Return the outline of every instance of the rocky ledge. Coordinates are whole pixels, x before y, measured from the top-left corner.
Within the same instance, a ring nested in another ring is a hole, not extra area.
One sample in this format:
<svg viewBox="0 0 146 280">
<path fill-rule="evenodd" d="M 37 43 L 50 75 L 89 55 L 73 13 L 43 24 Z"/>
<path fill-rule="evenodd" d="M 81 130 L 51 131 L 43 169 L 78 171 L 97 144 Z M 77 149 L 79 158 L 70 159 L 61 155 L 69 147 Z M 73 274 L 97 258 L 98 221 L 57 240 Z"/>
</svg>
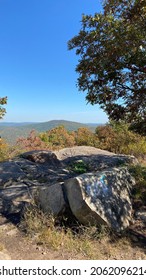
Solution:
<svg viewBox="0 0 146 280">
<path fill-rule="evenodd" d="M 132 216 L 132 207 L 130 197 L 130 191 L 135 182 L 129 173 L 127 167 L 130 164 L 137 164 L 137 160 L 133 156 L 117 155 L 107 151 L 85 146 L 76 146 L 78 147 L 68 148 L 53 152 L 45 150 L 27 152 L 11 160 L 0 163 L 0 212 L 3 214 L 9 214 L 18 213 L 22 211 L 27 203 L 32 203 L 33 199 L 37 196 L 37 200 L 43 210 L 47 213 L 51 213 L 54 215 L 61 215 L 68 207 L 74 216 L 83 224 L 105 224 L 119 232 L 128 226 Z"/>
</svg>

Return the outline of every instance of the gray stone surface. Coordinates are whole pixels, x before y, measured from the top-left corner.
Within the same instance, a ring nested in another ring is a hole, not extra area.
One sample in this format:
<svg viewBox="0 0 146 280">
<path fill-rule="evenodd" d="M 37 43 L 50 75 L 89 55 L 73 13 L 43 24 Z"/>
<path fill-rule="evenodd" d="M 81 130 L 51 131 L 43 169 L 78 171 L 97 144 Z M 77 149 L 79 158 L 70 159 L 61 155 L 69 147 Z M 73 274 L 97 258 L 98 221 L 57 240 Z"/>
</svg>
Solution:
<svg viewBox="0 0 146 280">
<path fill-rule="evenodd" d="M 49 151 L 45 150 L 39 150 L 41 151 L 35 150 L 37 151 L 30 151 L 22 154 L 22 157 L 36 163 L 45 164 L 47 164 L 55 166 L 60 166 L 60 162 L 54 152 Z"/>
<path fill-rule="evenodd" d="M 63 193 L 62 184 L 63 183 L 58 183 L 56 184 L 55 184 L 47 186 L 47 185 L 39 187 L 38 192 L 38 201 L 41 207 L 45 213 L 52 214 L 55 216 L 57 216 L 61 214 L 65 211 L 66 205 L 66 204 Z"/>
<path fill-rule="evenodd" d="M 0 162 L 0 212 L 9 214 L 10 213 L 21 212 L 26 202 L 31 203 L 36 192 L 40 195 L 40 203 L 45 212 L 51 211 L 56 215 L 63 211 L 66 201 L 70 200 L 70 205 L 76 200 L 78 203 L 83 194 L 82 192 L 86 193 L 86 201 L 84 198 L 82 204 L 86 206 L 86 207 L 80 209 L 76 217 L 82 216 L 83 222 L 90 217 L 89 221 L 97 219 L 97 213 L 99 222 L 109 224 L 112 222 L 115 229 L 117 226 L 117 217 L 111 221 L 108 217 L 108 213 L 113 212 L 113 218 L 114 216 L 114 207 L 109 199 L 110 195 L 113 191 L 110 194 L 110 187 L 108 190 L 109 197 L 104 196 L 104 192 L 97 194 L 102 194 L 103 198 L 101 203 L 96 196 L 98 187 L 94 193 L 93 187 L 99 179 L 95 173 L 110 168 L 118 167 L 122 164 L 137 163 L 137 160 L 133 157 L 122 155 L 116 155 L 112 153 L 91 147 L 82 146 L 78 147 L 68 148 L 53 152 L 47 151 L 32 151 L 22 154 L 21 156 L 5 162 Z M 75 171 L 71 169 L 71 163 L 75 164 L 79 161 L 83 161 L 87 166 L 87 171 L 95 174 L 93 175 L 85 174 L 80 177 L 78 175 Z M 118 206 L 116 209 L 118 213 L 120 223 L 124 225 L 126 221 L 124 210 L 127 211 L 127 200 L 123 201 L 123 212 L 119 212 Z M 127 179 L 122 173 L 122 178 L 118 181 L 117 190 L 123 190 L 118 194 L 122 196 L 125 189 L 125 184 L 127 184 Z M 82 188 L 72 188 L 72 195 L 70 195 L 68 187 L 66 194 L 62 184 L 67 185 L 69 181 L 70 186 L 80 185 L 79 181 L 82 177 Z M 108 211 L 103 211 L 96 213 L 95 209 L 94 200 L 99 202 L 97 206 L 102 210 L 103 206 L 108 207 Z M 91 189 L 90 193 L 85 183 L 86 181 L 91 183 Z M 118 198 L 114 197 L 113 201 L 113 205 L 119 203 Z M 105 180 L 110 179 L 106 173 Z M 87 200 L 90 200 L 91 205 L 88 205 Z M 104 186 L 102 190 L 106 190 Z M 84 215 L 82 210 L 81 209 L 84 209 Z M 102 184 L 101 179 L 100 180 L 100 184 Z M 69 200 L 67 197 L 68 194 Z"/>
<path fill-rule="evenodd" d="M 84 174 L 68 180 L 64 183 L 70 207 L 73 213 L 79 221 L 85 224 L 106 224 L 114 229 L 118 231 L 122 230 L 128 226 L 132 216 L 132 207 L 129 195 L 130 189 L 135 183 L 134 179 L 131 177 L 126 168 L 113 168 L 111 169 L 94 173 L 90 173 Z"/>
<path fill-rule="evenodd" d="M 0 190 L 0 213 L 4 213 L 11 214 L 18 213 L 22 210 L 25 205 L 25 203 L 29 203 L 33 202 L 35 193 L 36 193 L 37 187 L 38 186 L 32 186 L 30 187 L 24 183 L 17 183 L 13 184 L 11 186 Z"/>
<path fill-rule="evenodd" d="M 102 156 L 103 158 L 107 156 L 111 158 L 111 162 L 112 160 L 112 158 L 117 158 L 122 159 L 127 162 L 129 162 L 138 163 L 137 159 L 133 156 L 121 154 L 117 154 L 104 150 L 99 149 L 94 147 L 88 146 L 73 146 L 75 147 L 60 149 L 62 150 L 56 151 L 54 152 L 59 160 L 63 160 L 78 156 L 97 156 Z"/>
<path fill-rule="evenodd" d="M 11 185 L 13 181 L 18 181 L 23 180 L 24 177 L 25 179 L 25 174 L 17 164 L 15 161 L 7 161 L 9 162 L 4 162 L 0 163 L 0 188 L 3 188 L 7 182 L 8 185 Z"/>
<path fill-rule="evenodd" d="M 116 167 L 125 164 L 138 164 L 138 160 L 133 156 L 124 155 L 120 154 L 116 154 L 103 150 L 92 147 L 84 146 L 75 146 L 77 147 L 69 148 L 65 148 L 55 152 L 56 155 L 58 159 L 60 159 L 62 163 L 65 167 L 69 165 L 73 162 L 77 162 L 78 160 L 82 160 L 87 164 L 89 171 L 97 171 L 107 169 L 105 168 Z"/>
</svg>

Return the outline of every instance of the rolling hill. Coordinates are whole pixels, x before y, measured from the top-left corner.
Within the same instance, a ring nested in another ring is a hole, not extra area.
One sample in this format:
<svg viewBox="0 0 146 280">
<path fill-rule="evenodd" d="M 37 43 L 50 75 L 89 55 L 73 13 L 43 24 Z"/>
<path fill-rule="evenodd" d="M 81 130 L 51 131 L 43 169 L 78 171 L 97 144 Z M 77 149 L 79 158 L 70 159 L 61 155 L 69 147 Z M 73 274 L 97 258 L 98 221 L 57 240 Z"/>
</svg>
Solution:
<svg viewBox="0 0 146 280">
<path fill-rule="evenodd" d="M 19 137 L 27 137 L 30 132 L 30 131 L 34 130 L 39 133 L 42 132 L 49 130 L 58 126 L 63 125 L 67 130 L 74 131 L 81 127 L 86 127 L 92 130 L 93 131 L 95 131 L 95 127 L 99 125 L 100 124 L 86 124 L 75 122 L 63 120 L 53 120 L 51 121 L 39 123 L 15 123 L 0 123 L 0 136 L 5 139 L 8 143 L 13 144 L 14 144 Z"/>
</svg>

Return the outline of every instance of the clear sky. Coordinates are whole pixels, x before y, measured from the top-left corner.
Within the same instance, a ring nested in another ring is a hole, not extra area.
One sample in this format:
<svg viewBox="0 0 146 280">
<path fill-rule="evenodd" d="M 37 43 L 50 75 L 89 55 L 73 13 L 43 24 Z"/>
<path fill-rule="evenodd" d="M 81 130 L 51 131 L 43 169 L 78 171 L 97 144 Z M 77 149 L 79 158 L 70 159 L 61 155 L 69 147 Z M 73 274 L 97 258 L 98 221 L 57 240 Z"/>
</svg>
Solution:
<svg viewBox="0 0 146 280">
<path fill-rule="evenodd" d="M 83 13 L 90 14 L 101 11 L 101 4 L 100 0 L 9 0 L 0 0 L 0 97 L 8 96 L 8 103 L 6 107 L 7 113 L 2 121 L 18 122 L 29 121 L 41 122 L 56 119 L 62 119 L 87 123 L 88 122 L 103 123 L 107 121 L 107 116 L 101 111 L 97 105 L 92 106 L 85 101 L 85 93 L 79 92 L 76 85 L 77 77 L 75 70 L 78 58 L 76 56 L 74 51 L 68 51 L 67 46 L 67 42 L 74 36 L 78 34 L 81 26 L 81 18 Z"/>
</svg>

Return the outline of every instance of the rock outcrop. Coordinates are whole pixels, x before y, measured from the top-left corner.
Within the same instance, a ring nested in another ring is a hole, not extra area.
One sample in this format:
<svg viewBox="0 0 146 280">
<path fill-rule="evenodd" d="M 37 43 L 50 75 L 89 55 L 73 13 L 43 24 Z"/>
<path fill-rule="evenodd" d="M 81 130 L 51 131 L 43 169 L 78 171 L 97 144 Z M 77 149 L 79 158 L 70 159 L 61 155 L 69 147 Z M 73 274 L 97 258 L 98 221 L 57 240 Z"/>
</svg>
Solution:
<svg viewBox="0 0 146 280">
<path fill-rule="evenodd" d="M 112 227 L 117 230 L 127 226 L 131 215 L 131 206 L 128 194 L 130 188 L 134 183 L 128 172 L 125 168 L 119 167 L 122 165 L 127 165 L 130 163 L 137 163 L 137 160 L 133 157 L 122 155 L 118 155 L 92 147 L 80 146 L 79 147 L 67 148 L 56 152 L 44 151 L 33 151 L 25 153 L 20 156 L 8 161 L 0 163 L 0 213 L 16 213 L 21 211 L 26 203 L 30 203 L 37 193 L 40 205 L 45 212 L 57 215 L 65 211 L 65 207 L 70 207 L 74 215 L 82 222 L 92 223 L 92 221 L 96 223 L 104 223 Z M 78 175 L 76 170 L 72 168 L 72 164 L 76 165 L 79 160 L 86 164 L 86 170 L 83 175 Z M 79 202 L 81 196 L 83 201 L 75 210 L 73 199 Z"/>
<path fill-rule="evenodd" d="M 132 211 L 132 205 L 130 199 L 130 191 L 131 187 L 135 184 L 135 180 L 131 177 L 126 168 L 112 168 L 104 171 L 97 172 L 93 173 L 87 173 L 68 180 L 64 184 L 70 207 L 73 213 L 77 219 L 81 222 L 86 225 L 91 225 L 106 224 L 111 227 L 117 231 L 121 231 L 128 226 L 131 219 Z"/>
</svg>

